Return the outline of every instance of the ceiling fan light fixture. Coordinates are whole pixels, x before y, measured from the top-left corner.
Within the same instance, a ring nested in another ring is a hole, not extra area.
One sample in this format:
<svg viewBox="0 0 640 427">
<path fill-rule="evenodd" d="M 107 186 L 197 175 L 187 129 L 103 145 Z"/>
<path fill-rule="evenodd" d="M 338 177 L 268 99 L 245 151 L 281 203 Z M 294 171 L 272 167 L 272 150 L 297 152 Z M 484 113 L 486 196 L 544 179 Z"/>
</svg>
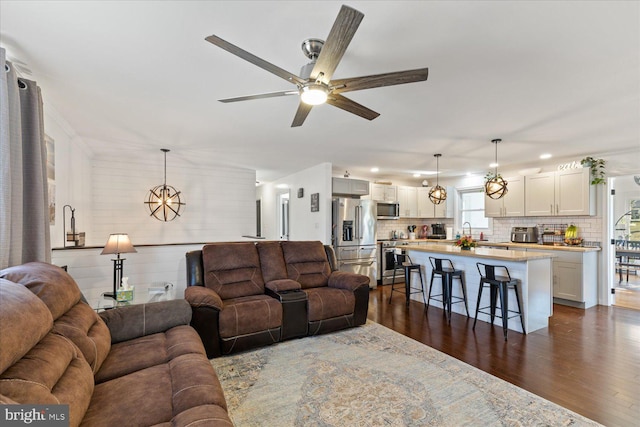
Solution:
<svg viewBox="0 0 640 427">
<path fill-rule="evenodd" d="M 314 83 L 315 84 L 310 84 L 303 87 L 300 92 L 301 100 L 305 103 L 309 105 L 319 105 L 325 103 L 328 97 L 328 90 L 325 86 L 320 84 Z"/>
</svg>

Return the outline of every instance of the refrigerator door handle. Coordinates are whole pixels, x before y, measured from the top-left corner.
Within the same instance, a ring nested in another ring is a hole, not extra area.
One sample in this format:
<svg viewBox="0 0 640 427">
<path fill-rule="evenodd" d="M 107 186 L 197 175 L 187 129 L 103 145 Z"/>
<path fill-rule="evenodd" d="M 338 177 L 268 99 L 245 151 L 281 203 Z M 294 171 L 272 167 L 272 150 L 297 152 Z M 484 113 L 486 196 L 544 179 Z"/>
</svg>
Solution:
<svg viewBox="0 0 640 427">
<path fill-rule="evenodd" d="M 359 240 L 359 239 L 361 239 L 360 220 L 361 222 L 360 213 L 360 206 L 355 206 L 355 238 Z"/>
</svg>

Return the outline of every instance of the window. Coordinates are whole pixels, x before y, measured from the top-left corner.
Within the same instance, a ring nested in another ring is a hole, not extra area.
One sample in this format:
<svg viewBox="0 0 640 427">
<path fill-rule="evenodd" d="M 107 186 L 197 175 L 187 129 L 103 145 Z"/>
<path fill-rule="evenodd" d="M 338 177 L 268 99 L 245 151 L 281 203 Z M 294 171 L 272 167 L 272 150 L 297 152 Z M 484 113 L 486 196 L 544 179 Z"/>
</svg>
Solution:
<svg viewBox="0 0 640 427">
<path fill-rule="evenodd" d="M 471 229 L 485 229 L 489 227 L 489 219 L 485 217 L 484 204 L 484 193 L 482 188 L 474 189 L 460 191 L 460 223 L 461 225 L 467 222 L 471 223 Z"/>
</svg>

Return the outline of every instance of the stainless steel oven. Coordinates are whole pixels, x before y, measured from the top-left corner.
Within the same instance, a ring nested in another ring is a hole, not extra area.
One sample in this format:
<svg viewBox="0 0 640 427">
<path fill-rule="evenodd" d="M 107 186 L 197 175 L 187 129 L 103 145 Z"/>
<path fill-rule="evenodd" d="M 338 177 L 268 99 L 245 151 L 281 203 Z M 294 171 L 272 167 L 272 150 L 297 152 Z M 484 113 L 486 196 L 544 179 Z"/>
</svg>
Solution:
<svg viewBox="0 0 640 427">
<path fill-rule="evenodd" d="M 379 280 L 381 285 L 392 284 L 393 272 L 395 264 L 395 255 L 396 251 L 404 252 L 400 246 L 396 241 L 384 241 L 380 243 L 382 247 L 380 251 L 379 267 L 380 271 Z M 396 273 L 396 283 L 403 282 L 404 280 L 404 274 L 403 270 L 398 270 Z"/>
</svg>

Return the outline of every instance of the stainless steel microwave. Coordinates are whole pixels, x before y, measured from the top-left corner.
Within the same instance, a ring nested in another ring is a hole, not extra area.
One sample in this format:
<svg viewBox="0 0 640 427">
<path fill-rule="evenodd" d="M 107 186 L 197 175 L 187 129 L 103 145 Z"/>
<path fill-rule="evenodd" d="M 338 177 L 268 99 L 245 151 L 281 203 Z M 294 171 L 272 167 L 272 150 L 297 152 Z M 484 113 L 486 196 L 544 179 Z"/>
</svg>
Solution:
<svg viewBox="0 0 640 427">
<path fill-rule="evenodd" d="M 399 219 L 400 215 L 400 208 L 398 202 L 388 202 L 378 201 L 376 206 L 377 214 L 377 219 Z"/>
</svg>

